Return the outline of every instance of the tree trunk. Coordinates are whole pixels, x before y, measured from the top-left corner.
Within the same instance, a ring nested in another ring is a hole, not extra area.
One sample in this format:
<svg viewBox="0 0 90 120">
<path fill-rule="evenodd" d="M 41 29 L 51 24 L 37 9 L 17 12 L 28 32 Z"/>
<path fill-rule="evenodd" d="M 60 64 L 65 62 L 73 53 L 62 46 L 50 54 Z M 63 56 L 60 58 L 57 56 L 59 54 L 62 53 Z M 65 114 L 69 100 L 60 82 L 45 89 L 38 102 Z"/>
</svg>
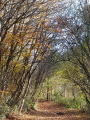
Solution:
<svg viewBox="0 0 90 120">
<path fill-rule="evenodd" d="M 90 103 L 87 104 L 88 108 L 88 120 L 90 120 Z"/>
<path fill-rule="evenodd" d="M 87 120 L 90 120 L 90 102 L 88 97 L 86 95 L 86 99 L 88 110 L 88 117 L 89 119 Z"/>
<path fill-rule="evenodd" d="M 47 101 L 49 101 L 49 87 L 47 87 Z"/>
<path fill-rule="evenodd" d="M 24 105 L 25 100 L 24 97 L 21 101 L 19 106 L 18 109 L 21 113 L 22 110 Z"/>
</svg>

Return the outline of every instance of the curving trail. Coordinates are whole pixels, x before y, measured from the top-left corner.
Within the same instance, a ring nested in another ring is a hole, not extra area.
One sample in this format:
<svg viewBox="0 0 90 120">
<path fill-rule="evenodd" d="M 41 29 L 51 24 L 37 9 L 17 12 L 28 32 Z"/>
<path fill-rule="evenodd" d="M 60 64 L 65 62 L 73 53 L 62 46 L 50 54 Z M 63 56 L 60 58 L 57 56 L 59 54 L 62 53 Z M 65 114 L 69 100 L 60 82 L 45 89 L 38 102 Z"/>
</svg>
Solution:
<svg viewBox="0 0 90 120">
<path fill-rule="evenodd" d="M 35 110 L 29 110 L 27 114 L 23 114 L 25 113 L 18 115 L 18 113 L 15 113 L 11 119 L 3 119 L 6 120 L 90 120 L 87 118 L 87 114 L 80 112 L 82 111 L 76 110 L 72 110 L 65 108 L 65 106 L 63 104 L 59 105 L 55 103 L 51 102 L 41 102 L 38 104 L 38 108 L 35 112 Z"/>
</svg>

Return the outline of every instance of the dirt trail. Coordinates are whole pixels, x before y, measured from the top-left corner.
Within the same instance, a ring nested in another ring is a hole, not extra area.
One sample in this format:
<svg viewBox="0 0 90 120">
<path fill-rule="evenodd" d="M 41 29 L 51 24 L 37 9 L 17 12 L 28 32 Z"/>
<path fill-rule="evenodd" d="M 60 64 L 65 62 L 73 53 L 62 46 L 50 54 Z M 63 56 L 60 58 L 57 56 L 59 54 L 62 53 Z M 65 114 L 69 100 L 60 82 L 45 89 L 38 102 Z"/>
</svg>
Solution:
<svg viewBox="0 0 90 120">
<path fill-rule="evenodd" d="M 61 104 L 62 105 L 55 104 L 57 103 L 49 102 L 41 102 L 38 104 L 38 108 L 35 112 L 35 110 L 29 110 L 27 114 L 23 114 L 25 113 L 18 115 L 16 112 L 11 119 L 4 119 L 7 120 L 88 120 L 87 116 L 86 114 L 81 112 L 82 111 L 76 110 L 72 110 L 65 108 L 65 106 Z"/>
</svg>

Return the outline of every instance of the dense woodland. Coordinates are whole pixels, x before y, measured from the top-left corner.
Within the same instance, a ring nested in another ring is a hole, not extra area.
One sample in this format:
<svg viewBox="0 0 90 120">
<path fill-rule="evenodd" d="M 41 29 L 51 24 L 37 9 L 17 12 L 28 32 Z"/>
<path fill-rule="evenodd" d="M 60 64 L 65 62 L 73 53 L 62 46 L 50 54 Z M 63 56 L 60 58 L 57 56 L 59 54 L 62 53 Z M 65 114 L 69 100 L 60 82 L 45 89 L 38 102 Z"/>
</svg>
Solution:
<svg viewBox="0 0 90 120">
<path fill-rule="evenodd" d="M 90 114 L 90 2 L 87 0 L 27 0 L 1 0 L 0 3 L 1 14 L 0 17 L 1 22 L 0 27 L 1 27 L 0 34 L 1 32 L 0 47 L 0 119 L 3 119 L 7 114 L 9 110 L 12 114 L 16 110 L 20 112 L 23 110 L 27 112 L 29 108 L 35 109 L 35 105 L 39 101 L 54 101 L 60 103 L 66 104 L 67 107 L 76 109 L 80 109 L 86 111 Z"/>
</svg>

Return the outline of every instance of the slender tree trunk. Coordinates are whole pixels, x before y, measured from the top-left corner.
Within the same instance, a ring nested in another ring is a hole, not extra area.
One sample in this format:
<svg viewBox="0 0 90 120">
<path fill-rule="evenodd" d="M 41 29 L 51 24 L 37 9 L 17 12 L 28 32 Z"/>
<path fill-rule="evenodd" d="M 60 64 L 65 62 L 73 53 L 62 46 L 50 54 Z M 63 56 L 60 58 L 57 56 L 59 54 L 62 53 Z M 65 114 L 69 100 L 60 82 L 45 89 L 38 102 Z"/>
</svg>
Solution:
<svg viewBox="0 0 90 120">
<path fill-rule="evenodd" d="M 51 102 L 52 100 L 52 86 L 51 88 Z"/>
<path fill-rule="evenodd" d="M 90 120 L 90 102 L 88 97 L 86 95 L 86 99 L 88 110 L 88 117 L 89 119 L 87 120 Z"/>
<path fill-rule="evenodd" d="M 25 100 L 24 97 L 21 101 L 19 106 L 18 109 L 21 113 L 22 110 L 24 105 Z"/>
<path fill-rule="evenodd" d="M 88 120 L 90 120 L 90 103 L 87 104 L 88 108 Z"/>
<path fill-rule="evenodd" d="M 49 101 L 49 87 L 47 87 L 47 101 Z"/>
</svg>

